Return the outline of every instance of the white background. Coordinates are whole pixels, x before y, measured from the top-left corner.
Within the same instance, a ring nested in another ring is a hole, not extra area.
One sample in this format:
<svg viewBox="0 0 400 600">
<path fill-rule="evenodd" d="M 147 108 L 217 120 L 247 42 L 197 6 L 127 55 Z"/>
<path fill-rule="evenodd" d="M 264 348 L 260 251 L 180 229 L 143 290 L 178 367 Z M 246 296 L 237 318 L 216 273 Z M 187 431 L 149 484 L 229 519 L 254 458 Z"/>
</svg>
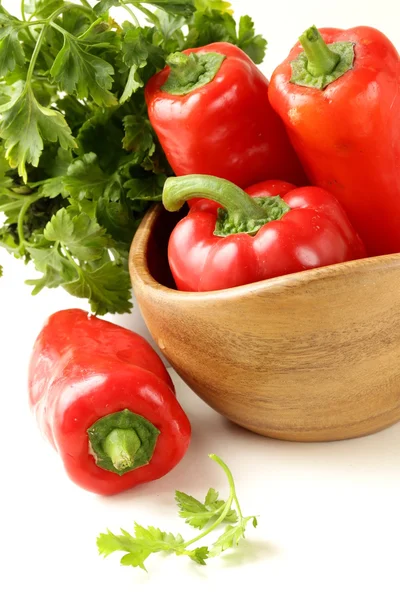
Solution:
<svg viewBox="0 0 400 600">
<path fill-rule="evenodd" d="M 150 600 L 162 597 L 168 590 L 176 598 L 215 598 L 227 594 L 238 598 L 254 584 L 257 596 L 273 600 L 301 598 L 312 600 L 375 598 L 393 600 L 400 598 L 399 566 L 400 507 L 400 425 L 364 439 L 324 444 L 294 444 L 265 439 L 231 425 L 205 405 L 175 376 L 178 396 L 193 425 L 193 437 L 189 452 L 177 468 L 163 479 L 113 498 L 101 498 L 78 489 L 66 478 L 57 455 L 41 437 L 27 407 L 26 368 L 32 344 L 46 316 L 65 307 L 86 307 L 85 303 L 56 290 L 33 297 L 23 281 L 33 275 L 31 270 L 0 251 L 5 276 L 0 280 L 1 450 L 1 562 L 0 597 L 9 600 L 31 597 L 52 600 L 95 598 L 101 600 L 141 597 Z M 202 497 L 210 485 L 226 493 L 227 488 L 223 473 L 206 456 L 212 452 L 219 454 L 232 467 L 244 513 L 260 515 L 258 530 L 249 530 L 246 542 L 234 553 L 201 567 L 183 558 L 156 556 L 148 561 L 149 574 L 119 565 L 117 556 L 104 560 L 97 556 L 96 535 L 106 529 L 131 528 L 133 521 L 191 535 L 177 517 L 173 499 L 175 488 Z M 248 13 L 256 20 L 257 28 L 270 42 L 263 70 L 268 76 L 277 62 L 284 58 L 300 33 L 310 25 L 346 27 L 364 24 L 382 29 L 400 49 L 400 8 L 398 2 L 346 0 L 264 2 L 260 0 L 233 1 L 237 14 Z M 134 316 L 115 317 L 111 320 L 144 331 L 135 311 Z M 3 1 L 6 8 L 17 8 L 19 0 Z"/>
</svg>

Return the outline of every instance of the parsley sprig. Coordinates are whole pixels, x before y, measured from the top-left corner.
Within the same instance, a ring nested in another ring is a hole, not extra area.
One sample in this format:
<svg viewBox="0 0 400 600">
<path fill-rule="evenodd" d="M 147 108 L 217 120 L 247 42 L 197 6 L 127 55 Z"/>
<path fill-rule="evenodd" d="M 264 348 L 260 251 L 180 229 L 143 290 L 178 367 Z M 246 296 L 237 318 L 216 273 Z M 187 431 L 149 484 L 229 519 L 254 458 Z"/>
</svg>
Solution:
<svg viewBox="0 0 400 600">
<path fill-rule="evenodd" d="M 187 541 L 179 534 L 175 535 L 151 526 L 147 528 L 134 523 L 134 536 L 121 528 L 121 534 L 117 535 L 109 531 L 100 535 L 97 540 L 98 552 L 105 557 L 115 552 L 125 552 L 120 561 L 122 565 L 137 567 L 146 570 L 145 561 L 151 554 L 160 552 L 173 553 L 179 556 L 187 556 L 200 565 L 205 565 L 208 558 L 215 557 L 228 549 L 235 548 L 244 537 L 248 523 L 252 522 L 253 526 L 257 527 L 257 520 L 255 516 L 243 517 L 237 496 L 233 477 L 231 472 L 222 459 L 214 454 L 208 456 L 223 468 L 228 480 L 230 491 L 227 501 L 219 500 L 219 494 L 211 487 L 202 503 L 186 493 L 177 491 L 175 497 L 179 510 L 179 516 L 185 519 L 185 522 L 193 527 L 203 530 L 199 535 Z M 211 545 L 193 546 L 209 535 L 222 523 L 228 523 L 223 532 Z"/>
<path fill-rule="evenodd" d="M 150 2 L 139 0 L 74 0 L 22 0 L 20 17 L 11 14 L 0 4 L 0 214 L 0 245 L 17 258 L 33 262 L 39 277 L 28 281 L 35 294 L 44 288 L 62 287 L 72 295 L 89 300 L 91 310 L 97 314 L 130 312 L 131 306 L 131 287 L 127 264 L 129 247 L 138 225 L 149 206 L 160 200 L 163 183 L 172 172 L 148 119 L 144 95 L 144 86 L 151 76 L 164 66 L 169 53 L 222 40 L 238 45 L 258 64 L 264 57 L 266 42 L 255 31 L 251 17 L 243 17 L 236 24 L 229 2 L 221 0 L 161 0 Z M 115 7 L 124 7 L 126 16 L 125 22 L 117 23 L 108 11 Z"/>
</svg>

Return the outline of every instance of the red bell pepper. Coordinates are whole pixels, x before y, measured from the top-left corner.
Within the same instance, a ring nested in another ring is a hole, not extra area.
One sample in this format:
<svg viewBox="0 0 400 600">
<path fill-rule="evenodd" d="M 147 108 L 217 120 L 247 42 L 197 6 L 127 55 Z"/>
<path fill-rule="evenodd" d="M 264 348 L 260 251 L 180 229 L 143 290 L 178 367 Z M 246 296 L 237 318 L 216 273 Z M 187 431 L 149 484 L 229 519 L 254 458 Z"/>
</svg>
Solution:
<svg viewBox="0 0 400 600">
<path fill-rule="evenodd" d="M 273 73 L 269 90 L 271 104 L 284 121 L 292 142 L 313 185 L 320 186 L 334 194 L 344 207 L 351 221 L 363 240 L 370 255 L 387 254 L 400 251 L 400 64 L 398 52 L 385 35 L 373 28 L 361 27 L 345 30 L 326 28 L 319 31 L 313 26 L 300 37 L 300 43 L 293 48 L 288 57 Z"/>
<path fill-rule="evenodd" d="M 177 288 L 183 291 L 207 291 L 229 288 L 282 275 L 365 257 L 365 248 L 337 200 L 329 192 L 316 187 L 295 188 L 286 182 L 268 181 L 249 187 L 247 193 L 228 181 L 211 176 L 194 175 L 166 179 L 163 195 L 163 203 L 167 210 L 176 211 L 190 198 L 199 197 L 218 202 L 224 210 L 204 199 L 194 203 L 187 216 L 177 223 L 170 237 L 168 247 L 168 259 Z"/>
<path fill-rule="evenodd" d="M 302 167 L 290 143 L 283 124 L 268 102 L 268 81 L 251 60 L 244 52 L 232 44 L 219 42 L 199 48 L 191 49 L 171 55 L 167 61 L 168 66 L 153 76 L 146 85 L 145 96 L 150 120 L 175 175 L 199 173 L 208 174 L 228 179 L 242 188 L 268 178 L 285 179 L 296 184 L 305 184 L 306 180 Z"/>
<path fill-rule="evenodd" d="M 36 416 L 40 429 L 58 452 L 72 481 L 89 491 L 104 495 L 111 495 L 163 476 L 176 466 L 183 457 L 189 445 L 191 429 L 188 419 L 175 396 L 173 383 L 161 360 L 145 339 L 131 331 L 97 318 L 77 309 L 59 311 L 50 317 L 36 340 L 31 358 L 29 372 L 29 389 L 30 405 Z"/>
</svg>

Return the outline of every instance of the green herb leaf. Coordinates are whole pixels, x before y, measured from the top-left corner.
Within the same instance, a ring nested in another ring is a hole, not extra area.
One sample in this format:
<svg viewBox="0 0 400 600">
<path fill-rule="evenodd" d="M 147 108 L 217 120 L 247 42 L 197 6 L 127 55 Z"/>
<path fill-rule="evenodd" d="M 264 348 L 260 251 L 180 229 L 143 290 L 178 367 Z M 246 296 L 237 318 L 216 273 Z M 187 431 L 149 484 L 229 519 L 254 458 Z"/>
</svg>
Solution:
<svg viewBox="0 0 400 600">
<path fill-rule="evenodd" d="M 101 534 L 97 540 L 97 544 L 98 550 L 101 555 L 108 556 L 114 552 L 119 551 L 126 552 L 121 559 L 121 564 L 127 566 L 139 567 L 145 570 L 144 562 L 150 554 L 162 551 L 170 552 L 180 548 L 183 543 L 183 539 L 178 533 L 177 537 L 170 533 L 166 533 L 157 528 L 151 527 L 145 528 L 135 523 L 134 529 L 135 535 L 133 536 L 121 528 L 121 535 L 115 535 L 109 531 L 105 534 Z"/>
<path fill-rule="evenodd" d="M 107 234 L 105 230 L 99 226 L 97 222 L 84 213 L 74 215 L 73 209 L 61 209 L 52 218 L 47 225 L 44 231 L 44 235 L 47 240 L 54 242 L 59 242 L 69 250 L 79 261 L 94 261 L 102 258 L 105 248 L 110 247 L 111 243 L 111 239 Z"/>
<path fill-rule="evenodd" d="M 114 107 L 98 109 L 90 118 L 85 121 L 79 130 L 77 137 L 80 155 L 91 154 L 97 156 L 98 163 L 101 169 L 108 173 L 114 172 L 117 168 L 121 159 L 127 156 L 122 147 L 121 139 L 123 135 L 123 127 Z"/>
<path fill-rule="evenodd" d="M 126 65 L 129 67 L 133 66 L 142 67 L 146 65 L 149 54 L 149 43 L 143 33 L 142 29 L 133 27 L 129 24 L 125 24 L 126 31 L 122 45 L 123 59 Z"/>
<path fill-rule="evenodd" d="M 140 219 L 135 218 L 132 212 L 122 199 L 116 203 L 103 196 L 97 203 L 96 214 L 98 221 L 106 230 L 113 239 L 120 243 L 130 245 L 139 223 Z"/>
<path fill-rule="evenodd" d="M 195 528 L 203 529 L 213 518 L 215 518 L 222 512 L 222 508 L 226 505 L 226 502 L 218 499 L 218 493 L 212 488 L 210 488 L 203 503 L 188 495 L 182 492 L 177 491 L 175 497 L 177 503 L 179 508 L 179 516 L 186 519 L 185 522 Z M 224 521 L 232 522 L 236 522 L 238 517 L 235 510 L 231 509 L 225 516 Z"/>
<path fill-rule="evenodd" d="M 166 54 L 169 54 L 179 49 L 182 44 L 183 47 L 184 38 L 181 29 L 185 24 L 185 18 L 181 16 L 171 15 L 159 9 L 155 14 L 158 20 L 159 32 L 162 35 L 161 42 L 165 47 Z M 174 38 L 178 43 L 178 47 L 171 47 L 169 42 Z"/>
<path fill-rule="evenodd" d="M 0 128 L 0 135 L 5 141 L 6 155 L 11 167 L 18 168 L 18 172 L 25 182 L 27 181 L 26 162 L 38 167 L 40 156 L 43 150 L 45 140 L 51 142 L 58 142 L 65 149 L 76 147 L 76 143 L 62 114 L 55 110 L 40 105 L 36 99 L 31 89 L 27 87 L 22 92 L 20 96 L 6 105 L 0 106 L 1 119 Z"/>
<path fill-rule="evenodd" d="M 190 48 L 190 45 L 203 46 L 215 42 L 222 41 L 234 44 L 237 42 L 236 23 L 234 19 L 229 13 L 206 9 L 206 11 L 200 11 L 195 13 L 193 23 L 189 28 L 189 38 L 186 45 Z"/>
<path fill-rule="evenodd" d="M 120 6 L 121 4 L 119 0 L 102 0 L 94 6 L 94 10 L 97 15 L 101 15 L 106 12 L 110 10 L 109 9 L 113 7 Z"/>
<path fill-rule="evenodd" d="M 206 546 L 202 546 L 204 547 L 199 547 L 194 549 L 194 550 L 186 552 L 186 553 L 192 560 L 198 564 L 203 565 L 201 566 L 206 565 L 206 561 L 209 557 L 209 548 Z"/>
<path fill-rule="evenodd" d="M 242 16 L 239 22 L 238 45 L 256 64 L 262 63 L 265 55 L 267 44 L 266 40 L 260 35 L 256 35 L 253 20 L 248 16 Z"/>
<path fill-rule="evenodd" d="M 52 161 L 46 160 L 46 171 L 49 176 L 43 183 L 40 189 L 41 193 L 44 197 L 55 198 L 59 195 L 65 198 L 68 194 L 64 185 L 64 178 L 72 161 L 72 156 L 70 151 L 59 148 L 56 156 Z"/>
<path fill-rule="evenodd" d="M 222 13 L 226 13 L 233 14 L 232 6 L 231 3 L 223 0 L 195 0 L 195 6 L 198 11 L 204 11 L 208 9 L 211 10 L 219 11 Z"/>
<path fill-rule="evenodd" d="M 41 291 L 44 287 L 55 288 L 63 285 L 67 282 L 74 281 L 78 276 L 77 269 L 73 266 L 69 260 L 62 256 L 58 247 L 51 246 L 47 248 L 30 248 L 29 253 L 34 263 L 37 270 L 43 273 L 43 277 L 39 279 L 26 280 L 26 284 L 35 286 L 31 294 L 35 295 Z"/>
<path fill-rule="evenodd" d="M 245 532 L 247 524 L 251 521 L 254 527 L 258 526 L 257 525 L 257 519 L 254 517 L 247 517 L 243 519 L 242 518 L 239 524 L 235 526 L 229 525 L 226 528 L 224 532 L 214 543 L 210 551 L 210 556 L 216 556 L 220 554 L 224 551 L 230 548 L 233 548 L 239 544 L 240 540 L 245 537 Z"/>
<path fill-rule="evenodd" d="M 164 182 L 166 178 L 164 175 L 160 175 L 156 178 L 152 177 L 137 179 L 132 179 L 126 182 L 124 186 L 128 191 L 127 196 L 133 200 L 159 201 L 162 196 L 162 190 Z"/>
<path fill-rule="evenodd" d="M 102 315 L 109 313 L 125 313 L 130 312 L 132 305 L 130 300 L 131 294 L 131 285 L 130 278 L 125 265 L 114 261 L 110 261 L 97 268 L 87 265 L 86 268 L 80 267 L 78 280 L 67 284 L 63 286 L 70 294 L 80 298 L 88 298 L 91 309 L 95 314 Z"/>
<path fill-rule="evenodd" d="M 23 47 L 20 43 L 18 35 L 19 33 L 18 29 L 16 29 L 11 25 L 9 25 L 4 27 L 0 28 L 0 77 L 4 77 L 8 73 L 14 71 L 16 65 L 21 66 L 25 65 L 25 57 Z"/>
<path fill-rule="evenodd" d="M 36 17 L 41 19 L 49 17 L 51 14 L 64 5 L 64 0 L 34 0 L 34 1 L 25 3 L 25 12 L 28 14 L 32 14 L 34 13 Z"/>
<path fill-rule="evenodd" d="M 187 494 L 177 491 L 175 497 L 180 510 L 179 515 L 187 518 L 187 522 L 195 527 L 204 527 L 210 520 L 212 516 L 218 517 L 208 529 L 191 540 L 185 542 L 180 534 L 176 535 L 163 532 L 157 528 L 151 527 L 145 528 L 135 523 L 134 536 L 121 529 L 122 535 L 116 535 L 109 531 L 97 537 L 97 546 L 100 554 L 107 556 L 115 552 L 124 552 L 121 564 L 145 569 L 144 562 L 151 554 L 162 551 L 169 553 L 174 553 L 178 556 L 187 556 L 192 560 L 201 565 L 205 565 L 208 558 L 219 554 L 229 548 L 234 548 L 244 536 L 247 524 L 252 520 L 254 526 L 258 525 L 255 517 L 242 517 L 232 475 L 226 464 L 217 455 L 208 455 L 222 467 L 228 478 L 230 489 L 230 495 L 226 502 L 219 500 L 218 493 L 212 488 L 208 491 L 204 504 Z M 236 526 L 228 525 L 223 533 L 212 546 L 211 551 L 208 546 L 202 546 L 189 549 L 194 544 L 211 533 L 217 526 L 229 517 L 239 521 Z M 240 519 L 232 508 L 233 502 L 237 506 Z"/>
<path fill-rule="evenodd" d="M 165 11 L 170 14 L 175 15 L 181 15 L 186 18 L 190 18 L 195 11 L 195 9 L 193 1 L 187 0 L 173 0 L 172 2 L 169 0 L 159 0 L 157 1 L 152 1 L 147 3 L 150 4 Z"/>
<path fill-rule="evenodd" d="M 111 201 L 115 201 L 119 200 L 121 193 L 121 182 L 117 173 L 109 174 L 105 173 L 99 166 L 97 156 L 93 153 L 88 153 L 77 159 L 72 163 L 68 169 L 67 174 L 63 179 L 64 185 L 71 197 L 80 201 L 85 199 L 98 200 L 106 194 Z"/>
<path fill-rule="evenodd" d="M 147 153 L 150 157 L 155 152 L 155 145 L 153 136 L 153 132 L 149 122 L 140 118 L 136 115 L 127 115 L 123 120 L 125 135 L 122 141 L 124 149 L 128 151 Z"/>
<path fill-rule="evenodd" d="M 133 65 L 129 70 L 128 78 L 124 89 L 122 94 L 120 98 L 120 104 L 124 104 L 128 100 L 130 99 L 132 95 L 140 88 L 144 86 L 143 81 L 138 73 L 138 65 Z"/>
<path fill-rule="evenodd" d="M 76 92 L 78 98 L 86 98 L 90 95 L 99 106 L 109 106 L 116 105 L 117 101 L 114 95 L 109 91 L 112 87 L 114 70 L 110 64 L 101 58 L 87 52 L 78 41 L 69 35 L 64 35 L 64 44 L 57 56 L 50 71 L 51 75 L 61 88 L 71 94 Z"/>
<path fill-rule="evenodd" d="M 131 288 L 127 263 L 129 246 L 140 221 L 152 202 L 160 200 L 165 177 L 174 174 L 147 117 L 144 87 L 152 76 L 165 66 L 165 59 L 170 53 L 220 40 L 228 41 L 241 47 L 256 61 L 261 60 L 265 46 L 263 39 L 256 35 L 251 19 L 245 16 L 237 23 L 233 17 L 230 3 L 223 0 L 157 0 L 153 2 L 112 0 L 71 2 L 63 0 L 25 0 L 23 6 L 27 21 L 13 16 L 0 5 L 0 164 L 0 210 L 3 225 L 0 229 L 0 246 L 16 257 L 32 262 L 38 270 L 38 278 L 32 282 L 34 294 L 44 287 L 62 287 L 71 294 L 88 299 L 93 310 L 103 314 L 130 311 Z M 111 7 L 125 7 L 126 20 L 121 26 L 107 12 Z M 205 560 L 206 550 L 196 549 L 183 551 L 199 562 Z M 216 499 L 215 504 L 203 502 L 207 512 L 220 508 L 222 500 Z M 140 27 L 135 19 L 144 14 L 149 24 Z M 51 220 L 63 208 L 69 218 L 58 215 L 56 221 Z M 20 13 L 17 1 L 14 8 Z"/>
<path fill-rule="evenodd" d="M 184 493 L 185 492 L 176 491 L 175 498 L 177 504 L 179 508 L 179 516 L 186 519 L 184 521 L 193 527 L 201 529 L 209 522 L 211 516 L 204 504 L 200 502 L 193 497 Z"/>
</svg>

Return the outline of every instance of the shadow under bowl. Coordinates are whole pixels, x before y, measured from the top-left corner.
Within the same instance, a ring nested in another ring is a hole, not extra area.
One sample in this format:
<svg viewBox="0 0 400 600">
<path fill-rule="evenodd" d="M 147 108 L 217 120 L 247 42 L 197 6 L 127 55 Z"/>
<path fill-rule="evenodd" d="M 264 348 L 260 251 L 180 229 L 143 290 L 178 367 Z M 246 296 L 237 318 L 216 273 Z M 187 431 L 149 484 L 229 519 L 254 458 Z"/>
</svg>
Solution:
<svg viewBox="0 0 400 600">
<path fill-rule="evenodd" d="M 129 266 L 133 289 L 145 322 L 156 343 L 171 365 L 195 393 L 218 412 L 246 429 L 274 438 L 297 441 L 329 441 L 356 437 L 372 433 L 392 425 L 400 419 L 400 254 L 369 258 L 306 271 L 221 291 L 194 293 L 176 291 L 168 265 L 167 246 L 170 232 L 182 214 L 169 214 L 158 204 L 146 214 L 134 238 L 130 251 Z"/>
</svg>

